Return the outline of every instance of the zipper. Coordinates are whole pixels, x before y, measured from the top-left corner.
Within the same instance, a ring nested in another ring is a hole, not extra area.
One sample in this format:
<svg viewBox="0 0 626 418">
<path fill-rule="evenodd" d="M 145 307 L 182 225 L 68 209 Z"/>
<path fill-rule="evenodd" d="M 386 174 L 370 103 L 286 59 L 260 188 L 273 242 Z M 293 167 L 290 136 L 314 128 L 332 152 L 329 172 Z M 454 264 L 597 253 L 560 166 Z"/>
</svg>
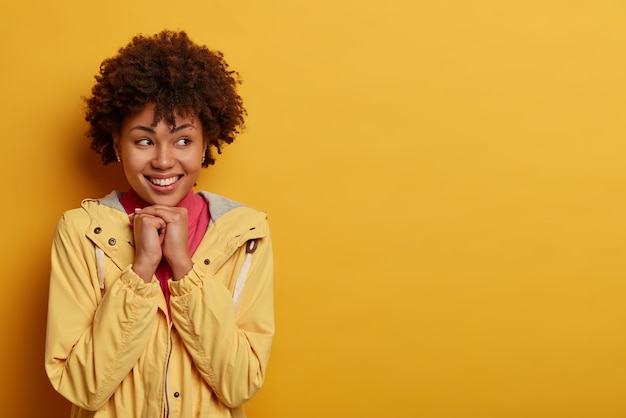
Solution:
<svg viewBox="0 0 626 418">
<path fill-rule="evenodd" d="M 168 333 L 169 335 L 169 339 L 168 352 L 166 364 L 165 369 L 165 396 L 166 410 L 164 414 L 165 418 L 169 418 L 170 414 L 169 384 L 168 378 L 169 370 L 169 364 L 173 348 L 172 329 L 170 324 Z"/>
</svg>

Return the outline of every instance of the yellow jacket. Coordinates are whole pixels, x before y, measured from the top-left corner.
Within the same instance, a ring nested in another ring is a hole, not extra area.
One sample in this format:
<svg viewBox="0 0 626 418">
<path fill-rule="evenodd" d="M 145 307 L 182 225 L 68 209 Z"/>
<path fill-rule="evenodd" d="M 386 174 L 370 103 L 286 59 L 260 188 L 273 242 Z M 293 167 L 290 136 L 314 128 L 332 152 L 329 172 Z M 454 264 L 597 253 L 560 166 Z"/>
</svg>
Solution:
<svg viewBox="0 0 626 418">
<path fill-rule="evenodd" d="M 264 380 L 274 330 L 272 246 L 265 214 L 214 194 L 200 193 L 210 202 L 211 222 L 206 234 L 192 258 L 194 265 L 188 275 L 176 282 L 170 280 L 172 322 L 168 320 L 165 298 L 155 277 L 147 284 L 131 270 L 134 255 L 133 236 L 128 217 L 119 203 L 119 192 L 114 192 L 101 200 L 83 200 L 82 207 L 66 212 L 60 220 L 53 240 L 45 357 L 46 372 L 54 388 L 73 404 L 71 417 L 168 418 L 213 417 L 246 417 L 242 405 L 259 390 Z"/>
</svg>

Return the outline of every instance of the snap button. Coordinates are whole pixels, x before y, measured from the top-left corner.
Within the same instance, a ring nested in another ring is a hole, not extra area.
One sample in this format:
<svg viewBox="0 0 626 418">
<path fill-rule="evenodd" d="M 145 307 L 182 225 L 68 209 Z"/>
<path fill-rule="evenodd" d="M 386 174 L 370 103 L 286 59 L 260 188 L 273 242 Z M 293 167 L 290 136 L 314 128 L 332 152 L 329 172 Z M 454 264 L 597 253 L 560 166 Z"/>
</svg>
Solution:
<svg viewBox="0 0 626 418">
<path fill-rule="evenodd" d="M 97 227 L 94 229 L 94 233 L 96 234 L 100 234 L 102 231 L 101 227 Z"/>
<path fill-rule="evenodd" d="M 174 392 L 174 394 L 173 394 L 175 398 L 178 398 L 180 396 L 179 392 Z"/>
<path fill-rule="evenodd" d="M 253 240 L 249 240 L 247 244 L 246 251 L 247 254 L 252 254 L 256 251 L 258 244 L 257 240 L 255 239 L 251 239 Z"/>
<path fill-rule="evenodd" d="M 112 246 L 116 244 L 116 239 L 114 238 L 110 238 L 108 242 L 110 246 L 111 244 Z"/>
<path fill-rule="evenodd" d="M 210 260 L 209 259 L 205 259 L 204 262 L 205 265 L 209 265 L 210 264 Z"/>
</svg>

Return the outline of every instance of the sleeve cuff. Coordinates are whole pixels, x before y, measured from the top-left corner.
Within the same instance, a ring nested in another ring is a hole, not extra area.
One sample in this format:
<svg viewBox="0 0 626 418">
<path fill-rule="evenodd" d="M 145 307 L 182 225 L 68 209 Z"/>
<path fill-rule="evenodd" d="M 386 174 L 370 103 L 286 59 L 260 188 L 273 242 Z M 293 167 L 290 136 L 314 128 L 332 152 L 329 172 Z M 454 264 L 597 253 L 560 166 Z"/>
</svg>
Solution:
<svg viewBox="0 0 626 418">
<path fill-rule="evenodd" d="M 143 279 L 136 274 L 132 269 L 132 264 L 122 270 L 120 278 L 123 287 L 130 289 L 137 295 L 146 298 L 151 298 L 156 296 L 160 290 L 160 288 L 157 280 L 153 277 L 150 283 L 145 283 Z"/>
<path fill-rule="evenodd" d="M 171 295 L 175 297 L 184 295 L 190 292 L 194 289 L 203 287 L 204 273 L 198 265 L 194 263 L 192 268 L 184 277 L 177 281 L 171 280 L 168 283 L 169 288 Z"/>
</svg>

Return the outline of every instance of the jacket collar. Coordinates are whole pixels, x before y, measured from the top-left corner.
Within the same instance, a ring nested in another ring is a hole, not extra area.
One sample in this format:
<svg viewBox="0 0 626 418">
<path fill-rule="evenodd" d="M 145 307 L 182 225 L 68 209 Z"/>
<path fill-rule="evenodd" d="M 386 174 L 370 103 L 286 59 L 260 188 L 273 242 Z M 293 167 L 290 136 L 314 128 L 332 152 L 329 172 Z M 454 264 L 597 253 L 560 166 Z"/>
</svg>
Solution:
<svg viewBox="0 0 626 418">
<path fill-rule="evenodd" d="M 204 270 L 210 272 L 216 272 L 230 256 L 248 240 L 262 238 L 268 236 L 268 230 L 265 213 L 253 209 L 219 195 L 206 192 L 199 193 L 208 201 L 211 218 L 211 222 L 205 235 L 191 259 Z M 114 191 L 100 199 L 87 199 L 82 202 L 82 207 L 89 214 L 90 222 L 86 235 L 97 246 L 121 269 L 132 263 L 134 258 L 134 238 L 128 217 L 119 201 L 122 192 Z"/>
</svg>

